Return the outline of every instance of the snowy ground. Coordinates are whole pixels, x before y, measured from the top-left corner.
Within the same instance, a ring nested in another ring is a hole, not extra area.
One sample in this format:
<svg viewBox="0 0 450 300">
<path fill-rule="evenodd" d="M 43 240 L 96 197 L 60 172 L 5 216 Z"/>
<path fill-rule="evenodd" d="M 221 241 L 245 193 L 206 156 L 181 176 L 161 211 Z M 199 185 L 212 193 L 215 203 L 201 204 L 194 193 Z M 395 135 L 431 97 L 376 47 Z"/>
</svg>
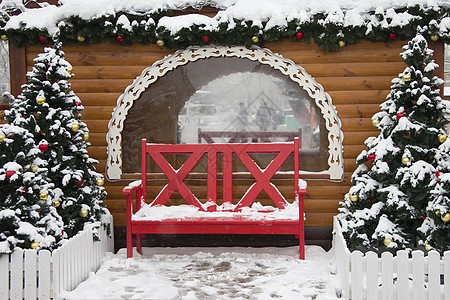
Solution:
<svg viewBox="0 0 450 300">
<path fill-rule="evenodd" d="M 122 249 L 116 254 L 107 256 L 98 272 L 93 274 L 73 291 L 63 293 L 60 299 L 202 299 L 314 299 L 319 300 L 337 299 L 337 283 L 334 276 L 333 255 L 316 246 L 306 246 L 306 261 L 298 260 L 298 247 L 280 248 L 144 248 L 142 256 L 137 254 L 131 259 L 126 259 L 126 249 Z"/>
</svg>

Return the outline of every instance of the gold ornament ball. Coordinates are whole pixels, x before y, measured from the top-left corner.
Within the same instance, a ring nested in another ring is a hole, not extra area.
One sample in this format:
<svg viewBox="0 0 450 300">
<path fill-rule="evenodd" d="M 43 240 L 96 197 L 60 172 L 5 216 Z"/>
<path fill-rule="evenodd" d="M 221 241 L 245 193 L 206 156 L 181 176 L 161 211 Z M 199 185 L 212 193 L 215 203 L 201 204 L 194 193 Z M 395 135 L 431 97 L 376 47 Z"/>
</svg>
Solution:
<svg viewBox="0 0 450 300">
<path fill-rule="evenodd" d="M 259 41 L 259 37 L 257 36 L 253 36 L 252 39 L 253 44 L 254 43 L 258 43 Z"/>
<path fill-rule="evenodd" d="M 86 39 L 84 36 L 80 35 L 78 35 L 77 40 L 80 42 L 84 42 Z"/>
<path fill-rule="evenodd" d="M 31 248 L 34 249 L 38 249 L 40 247 L 40 243 L 38 242 L 32 242 L 31 244 Z"/>
<path fill-rule="evenodd" d="M 7 35 L 1 35 L 0 37 L 3 41 L 7 41 L 8 39 Z"/>
<path fill-rule="evenodd" d="M 359 197 L 358 196 L 357 194 L 351 194 L 353 195 L 349 195 L 351 196 L 349 197 L 352 202 L 353 202 L 357 201 Z"/>
<path fill-rule="evenodd" d="M 67 70 L 68 73 L 71 74 L 72 74 L 73 68 L 69 67 Z"/>
<path fill-rule="evenodd" d="M 30 168 L 33 173 L 37 172 L 39 168 L 38 166 L 34 165 L 32 166 L 30 167 L 32 168 Z"/>
<path fill-rule="evenodd" d="M 406 74 L 402 76 L 402 80 L 405 82 L 407 82 L 411 81 L 411 75 L 410 74 Z"/>
<path fill-rule="evenodd" d="M 403 157 L 402 160 L 402 164 L 407 165 L 410 163 L 411 163 L 411 159 L 407 157 Z"/>
<path fill-rule="evenodd" d="M 88 216 L 88 210 L 82 209 L 79 213 L 80 217 L 84 218 Z"/>
<path fill-rule="evenodd" d="M 435 34 L 434 34 L 430 36 L 430 40 L 434 42 L 438 41 L 439 39 L 439 35 Z"/>
<path fill-rule="evenodd" d="M 6 137 L 6 135 L 2 134 L 0 134 L 0 143 L 3 142 Z"/>
<path fill-rule="evenodd" d="M 440 213 L 439 209 L 438 211 L 437 209 L 435 212 L 436 215 L 439 215 Z"/>
<path fill-rule="evenodd" d="M 444 143 L 446 141 L 447 137 L 445 134 L 442 134 L 438 136 L 438 140 L 440 143 Z"/>
<path fill-rule="evenodd" d="M 340 47 L 344 47 L 346 44 L 346 42 L 342 40 L 341 39 L 338 43 Z"/>
<path fill-rule="evenodd" d="M 44 104 L 46 100 L 47 99 L 43 96 L 38 96 L 36 99 L 37 104 L 40 105 Z"/>
<path fill-rule="evenodd" d="M 446 213 L 445 215 L 441 216 L 442 221 L 445 222 L 449 222 L 450 220 L 450 213 Z"/>
<path fill-rule="evenodd" d="M 97 178 L 96 180 L 96 184 L 99 186 L 103 186 L 104 182 L 105 181 L 101 178 Z"/>
<path fill-rule="evenodd" d="M 163 40 L 157 40 L 156 43 L 156 45 L 160 47 L 164 47 L 165 43 Z"/>
<path fill-rule="evenodd" d="M 373 119 L 372 121 L 372 125 L 376 127 L 380 122 L 378 119 Z"/>
<path fill-rule="evenodd" d="M 85 133 L 84 135 L 83 133 L 83 140 L 86 141 L 89 139 L 89 133 Z"/>
<path fill-rule="evenodd" d="M 41 192 L 39 196 L 40 198 L 40 200 L 46 200 L 48 196 L 48 193 L 44 192 Z"/>
<path fill-rule="evenodd" d="M 387 248 L 389 244 L 392 243 L 392 239 L 389 238 L 385 238 L 383 242 L 383 243 Z"/>
<path fill-rule="evenodd" d="M 426 250 L 427 251 L 433 250 L 432 249 L 431 245 L 430 245 L 426 243 L 424 246 Z"/>
<path fill-rule="evenodd" d="M 77 123 L 73 123 L 71 127 L 72 131 L 74 131 L 74 132 L 78 130 L 79 128 L 79 124 Z"/>
<path fill-rule="evenodd" d="M 60 206 L 60 201 L 55 199 L 55 200 L 52 201 L 52 206 L 56 208 Z"/>
</svg>

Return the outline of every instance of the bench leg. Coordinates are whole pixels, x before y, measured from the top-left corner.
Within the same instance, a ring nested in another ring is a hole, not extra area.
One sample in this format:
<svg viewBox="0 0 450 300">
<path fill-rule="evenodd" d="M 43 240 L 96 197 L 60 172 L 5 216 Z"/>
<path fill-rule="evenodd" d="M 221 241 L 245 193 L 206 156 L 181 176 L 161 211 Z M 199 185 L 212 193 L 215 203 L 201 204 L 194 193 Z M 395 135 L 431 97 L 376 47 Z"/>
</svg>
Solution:
<svg viewBox="0 0 450 300">
<path fill-rule="evenodd" d="M 142 255 L 142 234 L 136 234 L 136 244 L 137 252 Z"/>
<path fill-rule="evenodd" d="M 132 236 L 131 227 L 130 229 L 127 225 L 127 258 L 132 258 L 133 256 L 133 251 Z"/>
<path fill-rule="evenodd" d="M 301 260 L 305 260 L 305 248 L 304 233 L 302 233 L 304 232 L 300 233 L 299 238 L 299 250 L 300 258 Z"/>
</svg>

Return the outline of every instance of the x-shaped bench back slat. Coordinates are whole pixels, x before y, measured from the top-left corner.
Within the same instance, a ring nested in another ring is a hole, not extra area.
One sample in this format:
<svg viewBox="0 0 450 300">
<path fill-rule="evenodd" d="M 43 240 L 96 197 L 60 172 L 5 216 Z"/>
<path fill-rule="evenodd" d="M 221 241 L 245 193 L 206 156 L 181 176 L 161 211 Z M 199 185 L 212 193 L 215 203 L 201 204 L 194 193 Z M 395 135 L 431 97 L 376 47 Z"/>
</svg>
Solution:
<svg viewBox="0 0 450 300">
<path fill-rule="evenodd" d="M 299 155 L 299 141 L 296 137 L 293 142 L 282 143 L 238 144 L 192 144 L 188 145 L 180 144 L 175 145 L 157 144 L 147 144 L 146 140 L 142 139 L 142 153 L 141 164 L 142 183 L 146 192 L 147 153 L 166 176 L 169 182 L 160 192 L 151 205 L 164 205 L 174 192 L 178 191 L 187 203 L 203 210 L 203 205 L 184 183 L 186 177 L 205 154 L 207 158 L 207 198 L 209 202 L 217 203 L 217 154 L 222 152 L 223 158 L 223 202 L 232 204 L 233 198 L 232 185 L 233 175 L 232 170 L 233 154 L 240 160 L 256 180 L 236 205 L 235 210 L 239 210 L 252 204 L 261 191 L 264 190 L 278 208 L 284 208 L 288 202 L 273 183 L 269 182 L 290 155 L 294 152 L 294 171 L 295 191 L 298 191 Z M 190 154 L 189 159 L 176 171 L 162 154 Z M 277 155 L 265 169 L 261 169 L 250 156 L 250 154 L 271 153 Z M 146 195 L 141 195 L 141 199 L 145 202 Z M 216 208 L 209 205 L 208 210 L 212 210 Z M 137 203 L 138 210 L 142 204 Z"/>
</svg>

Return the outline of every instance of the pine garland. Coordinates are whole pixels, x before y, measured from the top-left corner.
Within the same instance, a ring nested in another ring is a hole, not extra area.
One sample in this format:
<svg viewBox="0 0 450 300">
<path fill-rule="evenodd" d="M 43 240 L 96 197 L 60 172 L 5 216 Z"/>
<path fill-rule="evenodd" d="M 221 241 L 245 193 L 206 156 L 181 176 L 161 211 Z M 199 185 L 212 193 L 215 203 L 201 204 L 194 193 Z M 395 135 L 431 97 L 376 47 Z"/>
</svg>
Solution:
<svg viewBox="0 0 450 300">
<path fill-rule="evenodd" d="M 398 25 L 394 22 L 387 12 L 372 11 L 365 14 L 364 25 L 359 26 L 345 25 L 339 22 L 328 21 L 328 15 L 321 13 L 314 15 L 309 22 L 302 22 L 297 19 L 291 20 L 284 27 L 277 26 L 266 29 L 267 21 L 257 25 L 248 20 L 234 20 L 235 26 L 231 26 L 227 21 L 219 22 L 216 28 L 205 30 L 205 24 L 193 25 L 182 28 L 176 32 L 171 32 L 168 28 L 158 25 L 160 19 L 165 16 L 173 16 L 172 10 L 149 13 L 136 13 L 124 12 L 87 20 L 82 19 L 77 16 L 71 16 L 63 20 L 59 20 L 57 27 L 60 33 L 60 40 L 65 44 L 79 44 L 109 42 L 118 43 L 122 45 L 141 44 L 156 44 L 170 48 L 184 48 L 194 45 L 212 44 L 229 46 L 234 45 L 243 45 L 249 47 L 255 44 L 262 46 L 268 42 L 274 42 L 288 39 L 310 43 L 313 39 L 324 51 L 337 50 L 343 46 L 353 44 L 363 39 L 367 39 L 376 42 L 388 42 L 394 40 L 409 40 L 419 31 L 429 40 L 450 43 L 450 29 L 446 25 L 450 17 L 450 7 L 432 8 L 422 8 L 418 5 L 395 10 L 395 14 L 408 14 L 412 16 L 407 24 Z M 16 45 L 51 44 L 51 35 L 47 29 L 28 28 L 25 23 L 22 28 L 8 28 L 7 23 L 9 16 L 0 14 L 0 34 L 3 39 L 8 39 Z M 129 26 L 125 26 L 119 19 L 129 21 Z"/>
</svg>

